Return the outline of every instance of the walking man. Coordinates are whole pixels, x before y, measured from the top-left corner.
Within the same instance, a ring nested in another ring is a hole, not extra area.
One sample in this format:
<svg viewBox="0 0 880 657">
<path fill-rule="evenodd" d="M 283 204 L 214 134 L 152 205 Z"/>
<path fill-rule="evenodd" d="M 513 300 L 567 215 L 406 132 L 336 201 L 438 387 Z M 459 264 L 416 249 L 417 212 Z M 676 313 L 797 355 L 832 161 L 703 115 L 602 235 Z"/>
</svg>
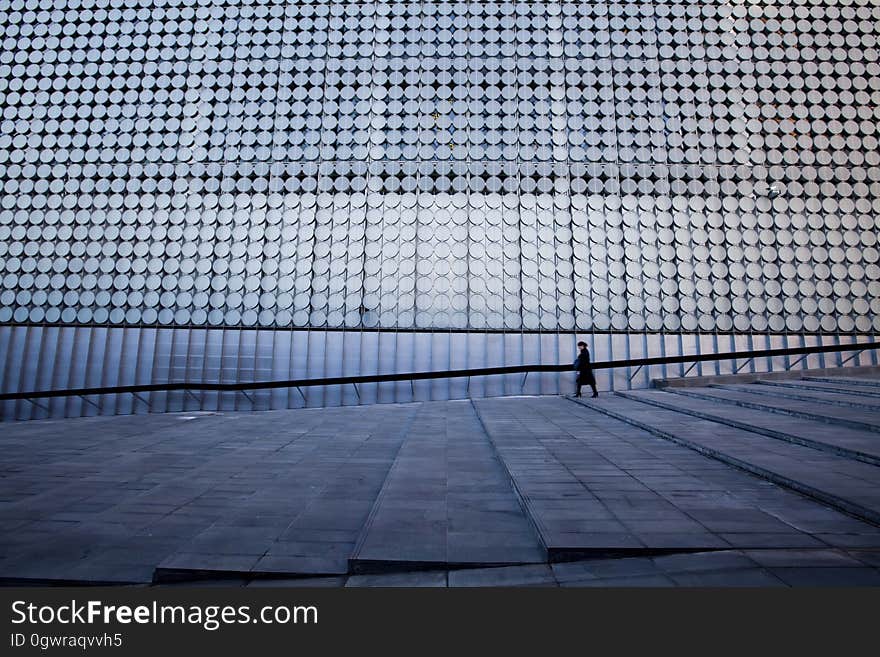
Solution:
<svg viewBox="0 0 880 657">
<path fill-rule="evenodd" d="M 581 341 L 577 343 L 579 349 L 579 353 L 574 363 L 574 367 L 577 372 L 576 389 L 576 397 L 581 397 L 581 389 L 582 385 L 589 385 L 592 390 L 592 398 L 598 397 L 598 392 L 596 386 L 595 378 L 592 370 L 589 351 L 585 342 Z"/>
</svg>

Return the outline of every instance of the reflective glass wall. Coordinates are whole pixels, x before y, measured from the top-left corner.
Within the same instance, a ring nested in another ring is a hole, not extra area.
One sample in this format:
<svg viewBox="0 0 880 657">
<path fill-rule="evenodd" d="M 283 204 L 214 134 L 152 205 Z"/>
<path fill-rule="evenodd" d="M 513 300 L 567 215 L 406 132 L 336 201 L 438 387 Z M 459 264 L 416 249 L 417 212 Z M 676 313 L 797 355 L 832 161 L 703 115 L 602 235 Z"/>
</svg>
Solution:
<svg viewBox="0 0 880 657">
<path fill-rule="evenodd" d="M 878 259 L 880 79 L 880 5 L 874 0 L 707 0 L 699 2 L 408 2 L 264 0 L 0 0 L 0 353 L 4 391 L 73 385 L 80 367 L 101 382 L 283 378 L 542 362 L 568 362 L 577 338 L 587 336 L 598 359 L 722 349 L 854 340 L 880 330 L 880 269 Z M 429 397 L 535 392 L 523 384 L 444 382 L 421 392 Z M 289 404 L 357 403 L 361 391 L 313 391 L 311 397 L 290 393 Z M 619 374 L 608 386 L 644 385 L 647 379 Z M 568 380 L 543 377 L 538 391 L 557 391 Z M 391 400 L 420 393 L 407 383 Z M 13 413 L 49 413 L 27 403 Z M 67 413 L 98 411 L 78 401 Z"/>
</svg>

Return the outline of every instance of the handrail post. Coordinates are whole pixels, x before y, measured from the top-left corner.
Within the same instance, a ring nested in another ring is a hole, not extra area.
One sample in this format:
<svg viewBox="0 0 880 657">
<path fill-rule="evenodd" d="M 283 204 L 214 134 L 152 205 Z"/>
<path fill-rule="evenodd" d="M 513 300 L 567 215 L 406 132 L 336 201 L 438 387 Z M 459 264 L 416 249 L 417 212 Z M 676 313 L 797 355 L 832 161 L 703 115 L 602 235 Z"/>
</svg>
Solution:
<svg viewBox="0 0 880 657">
<path fill-rule="evenodd" d="M 38 403 L 34 399 L 30 398 L 26 398 L 27 401 L 49 413 L 51 413 L 50 409 L 48 407 Z"/>
<path fill-rule="evenodd" d="M 88 399 L 84 395 L 80 394 L 82 395 L 76 395 L 85 401 L 86 402 L 95 407 L 99 410 L 99 413 L 102 409 L 100 408 L 102 407 Z"/>
<path fill-rule="evenodd" d="M 742 368 L 752 361 L 754 357 L 750 357 L 745 361 L 741 364 L 741 365 L 737 367 L 734 373 L 738 373 Z"/>
<path fill-rule="evenodd" d="M 132 395 L 143 403 L 147 405 L 148 410 L 151 409 L 151 403 L 139 395 L 135 392 L 131 392 Z"/>
<path fill-rule="evenodd" d="M 848 362 L 857 356 L 865 350 L 863 349 L 859 349 L 849 357 L 840 362 L 840 366 Z"/>
</svg>

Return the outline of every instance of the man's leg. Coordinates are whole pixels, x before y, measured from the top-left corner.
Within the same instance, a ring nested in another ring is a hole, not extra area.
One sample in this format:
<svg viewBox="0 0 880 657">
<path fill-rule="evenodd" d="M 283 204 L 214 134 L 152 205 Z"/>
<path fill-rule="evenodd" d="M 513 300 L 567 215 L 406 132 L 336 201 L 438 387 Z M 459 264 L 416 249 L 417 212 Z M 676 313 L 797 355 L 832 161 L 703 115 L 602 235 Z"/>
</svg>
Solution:
<svg viewBox="0 0 880 657">
<path fill-rule="evenodd" d="M 592 394 L 593 392 L 592 397 L 594 398 L 598 397 L 598 393 L 595 381 L 594 380 L 591 384 Z"/>
<path fill-rule="evenodd" d="M 575 396 L 580 398 L 581 394 L 581 387 L 582 385 L 580 376 L 578 375 L 576 378 L 576 392 Z"/>
</svg>

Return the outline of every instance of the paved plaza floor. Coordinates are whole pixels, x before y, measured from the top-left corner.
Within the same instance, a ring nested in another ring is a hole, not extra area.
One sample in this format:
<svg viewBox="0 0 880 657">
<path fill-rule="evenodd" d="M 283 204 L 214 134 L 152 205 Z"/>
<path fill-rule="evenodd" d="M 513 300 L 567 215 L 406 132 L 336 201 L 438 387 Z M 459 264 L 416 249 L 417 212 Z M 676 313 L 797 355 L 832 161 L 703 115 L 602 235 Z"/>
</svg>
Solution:
<svg viewBox="0 0 880 657">
<path fill-rule="evenodd" d="M 239 413 L 182 413 L 0 423 L 0 581 L 6 584 L 51 583 L 188 584 L 196 581 L 245 586 L 728 586 L 880 585 L 880 379 L 828 376 L 823 378 L 652 389 L 583 399 L 544 396 Z"/>
</svg>

